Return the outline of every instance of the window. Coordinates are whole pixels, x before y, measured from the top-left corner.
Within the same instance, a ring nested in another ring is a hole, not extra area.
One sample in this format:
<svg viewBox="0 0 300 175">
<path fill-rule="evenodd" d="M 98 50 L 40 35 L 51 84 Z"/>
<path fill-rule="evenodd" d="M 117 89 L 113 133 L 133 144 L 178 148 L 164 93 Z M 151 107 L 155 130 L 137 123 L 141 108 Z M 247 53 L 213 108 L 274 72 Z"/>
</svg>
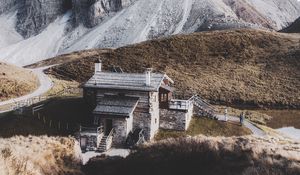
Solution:
<svg viewBox="0 0 300 175">
<path fill-rule="evenodd" d="M 167 102 L 168 100 L 168 94 L 161 94 L 161 102 Z"/>
</svg>

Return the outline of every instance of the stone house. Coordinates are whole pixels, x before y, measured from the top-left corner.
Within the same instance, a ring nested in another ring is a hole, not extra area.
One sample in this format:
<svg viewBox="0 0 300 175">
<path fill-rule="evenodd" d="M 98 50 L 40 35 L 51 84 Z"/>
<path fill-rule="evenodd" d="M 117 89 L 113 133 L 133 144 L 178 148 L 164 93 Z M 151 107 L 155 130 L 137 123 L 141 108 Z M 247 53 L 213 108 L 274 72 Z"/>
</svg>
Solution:
<svg viewBox="0 0 300 175">
<path fill-rule="evenodd" d="M 152 69 L 148 69 L 143 73 L 102 72 L 102 64 L 100 60 L 95 63 L 95 74 L 83 85 L 83 96 L 87 103 L 92 106 L 94 110 L 92 112 L 93 116 L 92 123 L 96 129 L 81 129 L 80 137 L 80 141 L 82 148 L 92 147 L 103 152 L 113 146 L 121 146 L 125 144 L 129 136 L 137 130 L 143 132 L 143 139 L 146 141 L 151 141 L 160 128 L 175 130 L 187 130 L 193 114 L 193 103 L 189 100 L 177 100 L 172 98 L 173 88 L 172 89 L 173 80 L 164 73 L 153 73 Z"/>
</svg>

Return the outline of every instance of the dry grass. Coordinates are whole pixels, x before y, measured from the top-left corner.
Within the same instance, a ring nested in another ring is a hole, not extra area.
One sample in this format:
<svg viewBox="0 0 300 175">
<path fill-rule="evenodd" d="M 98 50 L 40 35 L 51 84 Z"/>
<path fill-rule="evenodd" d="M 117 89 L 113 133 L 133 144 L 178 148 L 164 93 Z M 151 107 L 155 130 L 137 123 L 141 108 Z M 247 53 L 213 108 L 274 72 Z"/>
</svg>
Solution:
<svg viewBox="0 0 300 175">
<path fill-rule="evenodd" d="M 38 85 L 38 81 L 36 76 L 31 72 L 27 70 L 10 65 L 3 63 L 0 62 L 0 101 L 2 101 L 15 97 L 21 96 L 29 93 L 36 89 Z"/>
<path fill-rule="evenodd" d="M 156 136 L 155 139 L 157 140 L 161 140 L 169 138 L 174 138 L 190 136 L 204 135 L 209 136 L 226 136 L 224 137 L 237 136 L 250 135 L 251 131 L 248 129 L 239 125 L 238 123 L 226 123 L 210 119 L 204 118 L 193 118 L 190 125 L 189 129 L 185 132 L 181 131 L 177 131 L 161 130 L 159 132 Z"/>
<path fill-rule="evenodd" d="M 33 136 L 25 137 L 20 136 L 7 139 L 0 139 L 0 174 L 7 175 L 45 175 L 78 174 L 82 174 L 80 171 L 80 155 L 78 154 L 79 146 L 75 144 L 75 140 L 71 138 L 55 137 L 46 137 L 48 136 L 34 137 Z"/>
<path fill-rule="evenodd" d="M 54 97 L 61 96 L 75 96 L 79 94 L 68 93 L 64 93 L 62 94 L 63 91 L 67 89 L 73 88 L 77 88 L 79 87 L 79 83 L 75 81 L 70 81 L 59 79 L 53 76 L 50 76 L 51 80 L 54 82 L 54 86 L 46 93 L 46 96 L 56 96 Z"/>
<path fill-rule="evenodd" d="M 296 128 L 300 129 L 300 111 L 298 110 L 260 110 L 259 112 L 272 116 L 272 120 L 270 120 L 265 124 L 270 127 L 276 129 L 284 127 L 290 127 L 292 126 Z"/>
<path fill-rule="evenodd" d="M 145 42 L 137 45 L 128 46 L 113 50 L 94 50 L 79 52 L 72 54 L 60 56 L 40 63 L 33 66 L 38 66 L 50 64 L 64 63 L 60 65 L 52 68 L 47 72 L 57 77 L 80 82 L 85 82 L 92 76 L 94 67 L 93 64 L 96 58 L 101 58 L 104 63 L 104 67 L 107 71 L 110 65 L 114 65 L 122 67 L 127 72 L 143 72 L 145 68 L 152 66 L 156 71 L 163 71 L 168 73 L 175 81 L 178 95 L 189 95 L 197 93 L 206 99 L 217 104 L 250 106 L 261 107 L 269 107 L 280 108 L 287 107 L 300 108 L 299 90 L 300 82 L 300 52 L 299 35 L 290 35 L 273 32 L 250 30 L 236 30 L 234 31 L 223 31 L 205 32 L 188 35 L 179 35 L 168 38 Z"/>
<path fill-rule="evenodd" d="M 232 138 L 199 136 L 197 137 L 189 138 L 171 139 L 151 144 L 139 149 L 134 153 L 125 159 L 109 159 L 107 160 L 95 159 L 87 164 L 83 169 L 88 175 L 95 175 L 100 173 L 104 175 L 118 175 L 116 174 L 131 175 L 140 174 L 147 175 L 158 174 L 171 175 L 192 174 L 215 175 L 295 175 L 300 173 L 300 144 L 274 138 L 266 139 L 255 138 L 251 136 L 243 137 L 230 137 Z"/>
</svg>

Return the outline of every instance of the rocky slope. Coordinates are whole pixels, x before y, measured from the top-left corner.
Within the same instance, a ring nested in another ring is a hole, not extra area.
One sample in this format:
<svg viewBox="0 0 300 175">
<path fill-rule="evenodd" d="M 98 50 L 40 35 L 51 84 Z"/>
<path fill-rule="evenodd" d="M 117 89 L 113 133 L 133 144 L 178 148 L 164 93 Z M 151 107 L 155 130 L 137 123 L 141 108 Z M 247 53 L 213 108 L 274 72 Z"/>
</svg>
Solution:
<svg viewBox="0 0 300 175">
<path fill-rule="evenodd" d="M 296 21 L 286 28 L 282 30 L 282 32 L 291 33 L 300 33 L 300 19 L 299 17 Z"/>
<path fill-rule="evenodd" d="M 19 65 L 26 65 L 60 54 L 79 50 L 103 47 L 117 47 L 139 42 L 150 39 L 182 33 L 189 33 L 197 31 L 247 27 L 255 28 L 262 27 L 279 30 L 300 16 L 300 3 L 295 0 L 289 0 L 285 1 L 279 0 L 193 0 L 89 0 L 63 0 L 59 1 L 45 0 L 20 0 L 16 1 L 0 0 L 0 24 L 5 28 L 0 30 L 0 38 L 2 42 L 0 48 L 1 60 Z"/>
<path fill-rule="evenodd" d="M 75 80 L 81 82 L 85 82 L 92 76 L 94 67 L 93 63 L 96 58 L 101 58 L 104 62 L 105 68 L 108 69 L 110 65 L 116 65 L 121 67 L 128 72 L 143 72 L 146 67 L 152 67 L 157 71 L 162 71 L 166 72 L 175 80 L 176 95 L 189 96 L 196 93 L 212 102 L 225 104 L 261 107 L 273 107 L 278 108 L 287 107 L 300 108 L 299 92 L 300 80 L 299 62 L 300 54 L 299 42 L 300 36 L 276 33 L 257 30 L 238 30 L 236 31 L 208 32 L 204 32 L 187 35 L 181 35 L 173 37 L 146 42 L 139 44 L 120 48 L 113 50 L 93 50 L 74 53 L 57 57 L 41 63 L 41 66 L 61 63 L 61 65 L 52 68 L 49 72 L 59 78 Z"/>
</svg>

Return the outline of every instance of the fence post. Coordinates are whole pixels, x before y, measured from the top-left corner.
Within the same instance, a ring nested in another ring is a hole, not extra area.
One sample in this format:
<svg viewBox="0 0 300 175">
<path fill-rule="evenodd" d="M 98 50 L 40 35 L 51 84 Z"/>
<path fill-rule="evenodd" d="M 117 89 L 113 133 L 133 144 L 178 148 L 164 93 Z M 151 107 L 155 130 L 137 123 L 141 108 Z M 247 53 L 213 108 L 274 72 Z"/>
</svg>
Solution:
<svg viewBox="0 0 300 175">
<path fill-rule="evenodd" d="M 58 123 L 58 128 L 60 131 L 60 120 Z"/>
<path fill-rule="evenodd" d="M 52 122 L 52 120 L 50 120 L 49 125 L 50 129 L 51 128 Z"/>
<path fill-rule="evenodd" d="M 43 120 L 44 124 L 46 124 L 46 120 L 45 116 L 43 116 Z"/>
<path fill-rule="evenodd" d="M 38 118 L 40 121 L 40 113 L 38 111 Z"/>
<path fill-rule="evenodd" d="M 66 126 L 66 130 L 70 129 L 69 128 L 69 124 L 67 122 Z"/>
</svg>

